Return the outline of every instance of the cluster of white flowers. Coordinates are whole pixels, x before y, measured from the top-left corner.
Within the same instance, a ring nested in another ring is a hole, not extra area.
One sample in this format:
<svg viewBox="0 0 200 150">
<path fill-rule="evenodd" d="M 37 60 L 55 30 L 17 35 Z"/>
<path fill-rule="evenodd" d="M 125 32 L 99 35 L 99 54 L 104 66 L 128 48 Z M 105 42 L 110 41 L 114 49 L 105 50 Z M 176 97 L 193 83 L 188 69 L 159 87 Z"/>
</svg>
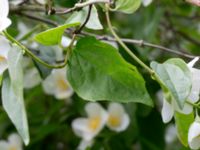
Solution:
<svg viewBox="0 0 200 150">
<path fill-rule="evenodd" d="M 188 100 L 186 100 L 190 103 L 185 103 L 183 109 L 180 109 L 175 100 L 173 100 L 169 101 L 164 98 L 163 101 L 163 105 L 161 114 L 164 123 L 168 123 L 173 117 L 174 116 L 174 112 L 176 111 L 183 114 L 189 114 L 193 112 L 193 107 L 194 106 L 190 105 L 195 103 L 199 100 L 200 88 L 200 70 L 193 67 L 194 65 L 199 59 L 198 57 L 197 57 L 187 64 L 192 74 L 192 86 L 191 91 L 188 97 Z M 190 148 L 195 149 L 199 149 L 200 147 L 200 120 L 197 114 L 196 117 L 195 121 L 190 127 L 188 135 L 188 141 Z"/>
<path fill-rule="evenodd" d="M 12 134 L 8 137 L 8 141 L 2 140 L 0 140 L 0 150 L 23 150 L 23 148 L 22 141 L 19 135 L 14 133 Z"/>
<path fill-rule="evenodd" d="M 107 112 L 100 104 L 96 103 L 89 103 L 85 105 L 85 110 L 88 116 L 87 118 L 79 118 L 75 119 L 72 123 L 72 127 L 75 134 L 83 139 L 78 147 L 79 150 L 85 150 L 86 148 L 91 146 L 93 142 L 93 138 L 98 135 L 105 125 L 110 129 L 116 132 L 120 132 L 126 130 L 130 122 L 130 119 L 128 115 L 125 111 L 122 104 L 116 103 L 110 103 Z"/>
</svg>

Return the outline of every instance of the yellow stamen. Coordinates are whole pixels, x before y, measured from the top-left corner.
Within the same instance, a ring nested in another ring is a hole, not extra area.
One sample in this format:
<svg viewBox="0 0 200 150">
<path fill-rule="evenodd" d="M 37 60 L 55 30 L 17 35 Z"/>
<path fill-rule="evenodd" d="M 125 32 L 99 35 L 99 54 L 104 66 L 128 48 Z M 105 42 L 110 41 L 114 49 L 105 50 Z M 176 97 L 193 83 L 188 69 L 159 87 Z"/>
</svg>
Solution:
<svg viewBox="0 0 200 150">
<path fill-rule="evenodd" d="M 0 62 L 5 60 L 6 58 L 2 56 L 0 56 Z"/>
<path fill-rule="evenodd" d="M 7 150 L 16 150 L 18 149 L 14 146 L 12 146 Z"/>
<path fill-rule="evenodd" d="M 64 91 L 68 90 L 69 87 L 67 83 L 64 79 L 58 79 L 57 81 L 57 85 L 60 90 Z"/>
<path fill-rule="evenodd" d="M 100 125 L 100 121 L 101 121 L 100 117 L 92 117 L 94 118 L 90 118 L 89 121 L 89 128 L 93 131 L 95 131 Z"/>
<path fill-rule="evenodd" d="M 116 116 L 110 115 L 108 119 L 108 124 L 111 126 L 116 127 L 120 126 L 121 122 L 121 119 L 120 118 Z"/>
</svg>

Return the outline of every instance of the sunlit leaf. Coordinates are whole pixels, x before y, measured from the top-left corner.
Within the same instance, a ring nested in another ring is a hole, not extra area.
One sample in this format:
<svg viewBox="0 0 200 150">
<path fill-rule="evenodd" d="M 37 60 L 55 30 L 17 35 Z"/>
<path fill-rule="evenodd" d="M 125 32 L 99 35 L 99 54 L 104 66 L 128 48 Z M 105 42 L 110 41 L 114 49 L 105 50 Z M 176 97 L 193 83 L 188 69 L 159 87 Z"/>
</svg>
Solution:
<svg viewBox="0 0 200 150">
<path fill-rule="evenodd" d="M 55 27 L 57 28 L 52 28 L 38 34 L 33 38 L 39 43 L 47 46 L 60 44 L 62 38 L 63 32 L 64 34 L 65 29 L 78 26 L 81 24 L 79 23 L 74 23 L 70 24 L 66 24 L 61 26 Z"/>
<path fill-rule="evenodd" d="M 9 72 L 10 78 L 7 73 L 3 80 L 2 93 L 2 100 L 3 106 L 9 117 L 15 126 L 19 133 L 23 139 L 24 143 L 27 145 L 29 142 L 29 132 L 27 118 L 24 102 L 23 93 L 23 79 L 22 60 L 22 52 L 18 47 L 14 47 L 9 51 L 8 60 Z"/>
<path fill-rule="evenodd" d="M 191 80 L 191 74 L 188 68 L 186 63 L 183 60 L 179 59 L 171 59 L 161 64 L 160 64 L 156 62 L 152 62 L 151 65 L 151 66 L 156 73 L 163 85 L 160 86 L 164 86 L 170 93 L 177 102 L 180 108 L 182 108 L 184 105 L 186 100 L 189 95 L 190 94 L 192 81 Z"/>
<path fill-rule="evenodd" d="M 177 131 L 178 137 L 181 142 L 184 146 L 188 146 L 188 133 L 190 125 L 194 122 L 194 114 L 192 113 L 188 115 L 186 115 L 176 112 L 175 115 L 175 119 Z"/>
<path fill-rule="evenodd" d="M 116 7 L 113 9 L 115 10 L 130 14 L 130 13 L 134 13 L 140 6 L 141 4 L 141 0 L 116 0 Z"/>
</svg>

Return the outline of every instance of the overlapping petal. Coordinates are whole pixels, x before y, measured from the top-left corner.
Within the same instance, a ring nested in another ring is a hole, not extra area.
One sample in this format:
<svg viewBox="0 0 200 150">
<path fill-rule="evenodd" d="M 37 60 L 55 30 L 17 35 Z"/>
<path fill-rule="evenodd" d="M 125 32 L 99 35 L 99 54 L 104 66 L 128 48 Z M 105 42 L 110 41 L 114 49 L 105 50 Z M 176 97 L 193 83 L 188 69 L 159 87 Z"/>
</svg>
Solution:
<svg viewBox="0 0 200 150">
<path fill-rule="evenodd" d="M 108 117 L 107 126 L 112 130 L 118 132 L 124 131 L 128 126 L 130 122 L 130 119 L 128 115 L 125 111 L 123 107 L 124 106 L 118 103 L 111 103 L 108 108 Z"/>
</svg>

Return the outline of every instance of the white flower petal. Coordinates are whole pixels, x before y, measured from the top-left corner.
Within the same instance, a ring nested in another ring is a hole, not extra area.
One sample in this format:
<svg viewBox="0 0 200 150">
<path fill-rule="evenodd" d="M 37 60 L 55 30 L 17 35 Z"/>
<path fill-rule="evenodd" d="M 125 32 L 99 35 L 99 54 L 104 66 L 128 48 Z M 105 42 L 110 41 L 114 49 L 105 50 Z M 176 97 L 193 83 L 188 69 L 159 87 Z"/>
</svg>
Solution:
<svg viewBox="0 0 200 150">
<path fill-rule="evenodd" d="M 142 0 L 143 5 L 146 7 L 152 3 L 152 0 Z"/>
<path fill-rule="evenodd" d="M 0 57 L 2 58 L 3 57 L 7 59 L 8 53 L 11 48 L 11 46 L 9 42 L 5 37 L 1 36 L 0 37 Z"/>
<path fill-rule="evenodd" d="M 108 117 L 107 126 L 112 130 L 119 132 L 125 130 L 128 126 L 130 122 L 130 120 L 128 114 L 126 114 L 124 110 L 123 105 L 122 105 L 118 103 L 111 103 L 108 108 Z"/>
<path fill-rule="evenodd" d="M 200 147 L 200 123 L 195 121 L 195 122 L 192 123 L 189 129 L 188 138 L 188 142 L 191 149 L 199 149 Z"/>
<path fill-rule="evenodd" d="M 33 68 L 27 69 L 25 70 L 24 77 L 24 88 L 26 89 L 30 89 L 38 85 L 39 83 L 40 85 L 41 79 L 41 78 L 39 74 L 37 69 L 34 67 Z"/>
<path fill-rule="evenodd" d="M 186 65 L 191 68 L 195 65 L 194 64 L 199 60 L 199 57 L 196 57 Z"/>
<path fill-rule="evenodd" d="M 190 104 L 186 103 L 185 102 L 183 109 L 181 111 L 179 108 L 178 112 L 185 114 L 189 114 L 192 113 L 193 109 L 193 108 Z"/>
<path fill-rule="evenodd" d="M 164 99 L 163 101 L 163 105 L 161 113 L 163 122 L 165 123 L 169 123 L 168 122 L 172 120 L 170 119 L 172 119 L 174 114 L 174 110 L 173 105 L 168 102 L 168 101 Z"/>
<path fill-rule="evenodd" d="M 55 83 L 54 78 L 55 77 L 50 74 L 42 83 L 43 88 L 45 93 L 51 95 L 53 95 L 55 92 L 55 88 L 56 88 L 54 84 Z"/>
<path fill-rule="evenodd" d="M 86 111 L 88 116 L 90 120 L 91 125 L 91 129 L 92 127 L 94 131 L 94 128 L 97 135 L 102 129 L 106 123 L 108 116 L 107 112 L 104 109 L 101 105 L 97 103 L 94 103 L 90 102 L 92 103 L 87 103 L 85 107 L 85 111 Z"/>
<path fill-rule="evenodd" d="M 62 69 L 53 70 L 53 73 L 55 84 L 54 86 L 56 86 L 55 91 L 55 97 L 58 99 L 65 99 L 70 98 L 73 94 L 74 92 L 72 88 L 67 80 L 66 72 L 66 68 Z"/>
<path fill-rule="evenodd" d="M 0 0 L 0 14 L 1 18 L 7 18 L 9 11 L 9 5 L 8 0 Z M 2 23 L 2 22 L 1 21 L 1 23 Z"/>
<path fill-rule="evenodd" d="M 72 123 L 72 128 L 75 134 L 80 137 L 87 141 L 89 141 L 93 139 L 97 134 L 98 133 L 94 132 L 91 130 L 90 129 L 88 125 L 89 125 L 89 120 L 85 118 L 79 118 L 75 119 Z"/>
<path fill-rule="evenodd" d="M 7 142 L 3 140 L 1 140 L 0 143 L 0 150 L 8 150 L 8 146 L 9 146 L 8 142 Z"/>
<path fill-rule="evenodd" d="M 93 143 L 93 141 L 91 141 L 81 140 L 81 141 L 77 149 L 80 150 L 86 150 L 86 148 L 91 147 Z"/>
<path fill-rule="evenodd" d="M 63 36 L 61 42 L 61 44 L 64 48 L 68 47 L 71 42 L 71 39 L 65 36 Z"/>
<path fill-rule="evenodd" d="M 8 68 L 8 65 L 7 60 L 1 60 L 0 63 L 0 75 L 2 75 L 4 71 Z"/>
<path fill-rule="evenodd" d="M 165 140 L 167 144 L 172 144 L 177 138 L 177 130 L 174 124 L 171 124 L 167 126 L 165 133 Z"/>
<path fill-rule="evenodd" d="M 11 21 L 9 18 L 0 18 L 0 32 L 4 30 L 11 25 L 12 22 Z"/>
<path fill-rule="evenodd" d="M 199 100 L 200 86 L 200 70 L 193 68 L 190 69 L 192 73 L 192 87 L 191 92 L 188 98 L 190 102 L 194 103 L 198 101 Z"/>
<path fill-rule="evenodd" d="M 21 137 L 17 134 L 11 134 L 8 139 L 8 141 L 10 145 L 10 147 L 14 147 L 18 150 L 22 150 L 22 142 Z"/>
</svg>

